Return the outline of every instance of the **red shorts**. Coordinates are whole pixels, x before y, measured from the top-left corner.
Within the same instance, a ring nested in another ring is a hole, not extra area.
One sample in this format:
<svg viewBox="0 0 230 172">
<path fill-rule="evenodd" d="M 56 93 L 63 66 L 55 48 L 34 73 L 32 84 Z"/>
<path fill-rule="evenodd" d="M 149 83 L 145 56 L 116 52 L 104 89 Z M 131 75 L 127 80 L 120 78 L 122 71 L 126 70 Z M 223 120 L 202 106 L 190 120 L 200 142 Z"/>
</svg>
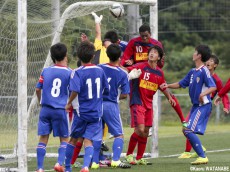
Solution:
<svg viewBox="0 0 230 172">
<path fill-rule="evenodd" d="M 148 109 L 144 107 L 141 105 L 133 105 L 130 107 L 131 119 L 131 126 L 132 128 L 136 127 L 140 124 L 143 124 L 148 127 L 151 127 L 153 122 L 153 111 L 152 109 Z"/>
</svg>

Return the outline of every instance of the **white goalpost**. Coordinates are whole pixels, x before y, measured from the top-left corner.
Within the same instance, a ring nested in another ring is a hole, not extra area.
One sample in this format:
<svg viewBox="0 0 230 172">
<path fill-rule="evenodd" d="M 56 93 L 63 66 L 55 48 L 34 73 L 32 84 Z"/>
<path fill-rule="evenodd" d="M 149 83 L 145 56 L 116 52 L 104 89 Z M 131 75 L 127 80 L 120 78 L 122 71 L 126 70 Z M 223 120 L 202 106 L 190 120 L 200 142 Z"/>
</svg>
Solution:
<svg viewBox="0 0 230 172">
<path fill-rule="evenodd" d="M 34 93 L 35 85 L 41 72 L 43 67 L 49 66 L 52 62 L 49 52 L 50 46 L 60 41 L 68 45 L 68 55 L 72 64 L 76 64 L 75 50 L 77 45 L 80 40 L 80 33 L 86 32 L 93 42 L 94 36 L 94 22 L 91 17 L 91 12 L 98 12 L 104 16 L 102 23 L 102 32 L 104 33 L 108 30 L 116 30 L 121 38 L 128 41 L 130 35 L 138 34 L 138 29 L 134 33 L 130 33 L 127 25 L 127 21 L 132 14 L 128 14 L 117 21 L 109 12 L 108 8 L 115 2 L 120 2 L 127 8 L 132 5 L 137 5 L 140 13 L 139 18 L 134 18 L 137 24 L 140 19 L 142 23 L 147 23 L 150 25 L 153 37 L 157 39 L 158 22 L 157 17 L 157 0 L 130 0 L 108 1 L 82 1 L 74 2 L 74 0 L 66 1 L 62 0 L 38 1 L 31 2 L 24 0 L 18 0 L 17 4 L 12 0 L 5 0 L 0 7 L 0 13 L 3 17 L 3 21 L 0 25 L 0 27 L 6 29 L 0 33 L 0 60 L 1 64 L 0 71 L 0 77 L 6 81 L 0 91 L 0 104 L 1 110 L 0 115 L 1 125 L 6 127 L 1 130 L 5 133 L 0 135 L 4 142 L 0 143 L 0 154 L 7 158 L 17 158 L 17 169 L 21 172 L 27 172 L 28 168 L 27 157 L 35 154 L 36 146 L 38 140 L 37 135 L 37 123 L 39 112 L 39 108 L 37 100 Z M 154 125 L 151 145 L 150 150 L 151 157 L 158 157 L 158 123 L 157 96 L 154 96 Z M 125 122 L 129 122 L 127 109 L 122 109 Z M 57 146 L 57 142 L 50 138 L 49 144 L 50 148 Z M 12 71 L 6 74 L 4 72 L 14 68 L 17 65 L 18 71 Z M 41 6 L 34 7 L 37 3 Z M 19 12 L 14 14 L 12 10 Z M 60 14 L 62 14 L 60 18 L 56 17 Z M 14 10 L 17 6 L 19 10 Z M 16 136 L 15 131 L 19 131 Z M 51 156 L 56 150 L 51 152 Z M 8 10 L 7 5 L 11 7 Z M 17 84 L 17 90 L 14 89 Z M 17 21 L 18 24 L 13 24 Z M 15 83 L 16 79 L 19 82 Z M 55 11 L 53 14 L 52 9 Z M 56 8 L 60 8 L 60 11 Z M 104 23 L 108 23 L 106 26 Z M 148 15 L 143 14 L 148 13 Z"/>
</svg>

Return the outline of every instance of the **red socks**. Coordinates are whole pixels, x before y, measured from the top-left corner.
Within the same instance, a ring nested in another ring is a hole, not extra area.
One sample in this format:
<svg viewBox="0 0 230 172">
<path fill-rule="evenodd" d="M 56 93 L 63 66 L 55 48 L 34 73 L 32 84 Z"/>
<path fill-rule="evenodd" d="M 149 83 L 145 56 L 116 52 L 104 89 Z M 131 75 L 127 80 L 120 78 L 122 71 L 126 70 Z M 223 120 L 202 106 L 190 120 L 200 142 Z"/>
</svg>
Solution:
<svg viewBox="0 0 230 172">
<path fill-rule="evenodd" d="M 146 148 L 147 141 L 147 137 L 144 137 L 138 136 L 135 132 L 131 135 L 129 145 L 127 153 L 127 155 L 133 154 L 135 148 L 138 142 L 137 154 L 136 159 L 138 160 L 142 158 Z"/>
<path fill-rule="evenodd" d="M 71 160 L 71 164 L 72 166 L 75 162 L 80 152 L 82 147 L 82 143 L 81 142 L 77 142 L 76 145 L 76 147 L 75 147 L 73 155 Z"/>
<path fill-rule="evenodd" d="M 176 102 L 176 106 L 172 106 L 177 113 L 182 123 L 183 122 L 185 121 L 181 108 L 179 103 L 177 99 L 174 95 L 171 95 L 175 102 Z"/>
<path fill-rule="evenodd" d="M 139 135 L 138 146 L 136 160 L 138 160 L 142 158 L 146 148 L 147 141 L 147 137 L 140 137 Z"/>
<path fill-rule="evenodd" d="M 185 152 L 190 152 L 192 148 L 192 146 L 189 140 L 187 138 L 186 140 L 186 147 Z"/>
<path fill-rule="evenodd" d="M 133 154 L 135 148 L 138 141 L 139 136 L 134 132 L 131 136 L 130 139 L 128 148 L 127 155 Z"/>
</svg>

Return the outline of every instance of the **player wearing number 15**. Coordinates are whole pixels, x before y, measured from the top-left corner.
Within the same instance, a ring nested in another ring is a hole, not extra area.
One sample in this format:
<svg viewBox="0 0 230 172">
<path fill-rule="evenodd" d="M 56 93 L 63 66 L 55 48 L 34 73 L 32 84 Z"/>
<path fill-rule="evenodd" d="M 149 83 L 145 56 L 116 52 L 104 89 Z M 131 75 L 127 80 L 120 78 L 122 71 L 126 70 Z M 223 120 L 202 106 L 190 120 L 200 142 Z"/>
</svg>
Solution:
<svg viewBox="0 0 230 172">
<path fill-rule="evenodd" d="M 135 164 L 146 165 L 150 164 L 146 160 L 142 158 L 145 151 L 148 136 L 149 132 L 149 128 L 152 127 L 153 118 L 152 99 L 154 95 L 159 88 L 165 95 L 171 104 L 175 105 L 175 101 L 174 101 L 169 93 L 166 89 L 161 89 L 159 86 L 165 82 L 164 75 L 163 71 L 157 66 L 158 61 L 160 61 L 163 55 L 163 52 L 161 48 L 157 46 L 151 46 L 148 51 L 148 61 L 146 62 L 138 63 L 130 67 L 126 67 L 128 71 L 135 69 L 141 70 L 142 73 L 138 79 L 132 80 L 131 85 L 130 94 L 130 101 L 131 123 L 131 128 L 135 128 L 133 133 L 130 138 L 126 159 L 130 164 Z M 137 144 L 137 152 L 136 161 L 134 161 L 133 156 L 133 152 Z"/>
<path fill-rule="evenodd" d="M 68 112 L 73 102 L 74 113 L 75 115 L 72 127 L 71 138 L 67 146 L 66 151 L 66 157 L 65 162 L 66 168 L 66 172 L 70 172 L 71 170 L 70 163 L 76 143 L 78 138 L 84 138 L 85 153 L 84 157 L 84 161 L 81 172 L 89 172 L 88 168 L 91 162 L 92 156 L 93 156 L 94 148 L 92 145 L 92 141 L 102 141 L 102 123 L 101 119 L 102 115 L 102 103 L 103 99 L 102 94 L 109 94 L 109 87 L 107 79 L 103 69 L 91 63 L 94 56 L 95 46 L 88 41 L 83 41 L 80 45 L 77 51 L 77 54 L 82 64 L 78 69 L 74 70 L 71 76 L 70 84 L 70 88 L 71 94 L 68 102 L 65 108 Z"/>
<path fill-rule="evenodd" d="M 65 110 L 65 106 L 69 96 L 69 89 L 68 91 L 69 86 L 70 78 L 72 70 L 67 67 L 67 49 L 65 45 L 61 43 L 57 43 L 50 48 L 51 57 L 55 63 L 55 65 L 45 68 L 43 70 L 40 77 L 36 87 L 36 91 L 37 97 L 42 106 L 39 117 L 38 128 L 39 142 L 37 146 L 37 171 L 40 172 L 44 171 L 43 166 L 44 159 L 46 152 L 46 146 L 48 142 L 49 135 L 53 129 L 53 137 L 60 137 L 60 146 L 58 150 L 58 159 L 56 164 L 54 167 L 55 171 L 62 171 L 64 170 L 62 166 L 64 159 L 65 151 L 68 140 L 69 135 L 68 130 L 68 125 L 67 114 Z"/>
</svg>

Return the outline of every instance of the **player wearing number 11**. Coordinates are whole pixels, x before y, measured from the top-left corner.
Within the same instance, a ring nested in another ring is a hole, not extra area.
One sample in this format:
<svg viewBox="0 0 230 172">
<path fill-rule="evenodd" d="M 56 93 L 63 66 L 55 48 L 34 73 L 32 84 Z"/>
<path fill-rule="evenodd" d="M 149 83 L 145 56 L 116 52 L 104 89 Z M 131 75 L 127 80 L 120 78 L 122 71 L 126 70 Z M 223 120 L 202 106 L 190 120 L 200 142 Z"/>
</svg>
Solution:
<svg viewBox="0 0 230 172">
<path fill-rule="evenodd" d="M 101 119 L 102 115 L 102 103 L 103 99 L 102 94 L 109 94 L 109 87 L 107 79 L 103 69 L 91 63 L 94 56 L 95 46 L 88 41 L 83 41 L 80 45 L 77 51 L 77 54 L 82 63 L 82 65 L 72 73 L 70 83 L 70 88 L 71 94 L 68 102 L 65 108 L 68 111 L 73 103 L 74 114 L 75 116 L 72 126 L 71 139 L 67 145 L 66 152 L 66 156 L 65 163 L 66 167 L 65 172 L 71 172 L 71 168 L 70 163 L 76 143 L 78 138 L 84 138 L 85 153 L 84 158 L 84 162 L 82 167 L 81 172 L 87 172 L 90 170 L 88 168 L 91 162 L 92 157 L 94 152 L 94 148 L 92 145 L 92 141 L 102 141 L 102 123 Z"/>
<path fill-rule="evenodd" d="M 68 123 L 67 114 L 65 110 L 65 106 L 69 96 L 69 85 L 70 77 L 72 70 L 67 67 L 67 49 L 65 45 L 60 43 L 57 43 L 50 48 L 50 53 L 55 65 L 43 69 L 40 77 L 36 87 L 36 91 L 37 97 L 42 106 L 39 117 L 38 128 L 39 142 L 37 146 L 37 172 L 44 172 L 43 165 L 44 159 L 46 152 L 46 146 L 48 142 L 49 135 L 53 129 L 53 137 L 60 137 L 60 146 L 58 150 L 58 159 L 56 164 L 53 169 L 56 171 L 63 171 L 64 169 L 62 165 L 64 161 L 64 157 L 69 135 L 68 128 Z"/>
</svg>

